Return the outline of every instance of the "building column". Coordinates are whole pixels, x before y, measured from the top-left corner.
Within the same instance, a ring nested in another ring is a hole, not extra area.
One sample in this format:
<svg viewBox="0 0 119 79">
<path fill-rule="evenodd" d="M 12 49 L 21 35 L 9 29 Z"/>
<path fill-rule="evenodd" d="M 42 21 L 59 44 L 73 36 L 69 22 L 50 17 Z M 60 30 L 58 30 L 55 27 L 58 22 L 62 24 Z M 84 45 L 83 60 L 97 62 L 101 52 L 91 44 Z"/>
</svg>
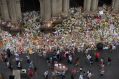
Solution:
<svg viewBox="0 0 119 79">
<path fill-rule="evenodd" d="M 113 11 L 118 11 L 119 9 L 119 0 L 113 0 L 112 7 Z"/>
<path fill-rule="evenodd" d="M 114 8 L 115 0 L 112 0 L 112 10 Z"/>
<path fill-rule="evenodd" d="M 8 7 L 9 10 L 10 18 L 12 22 L 16 22 L 17 20 L 16 15 L 17 17 L 16 12 L 16 8 L 15 3 L 16 5 L 15 0 L 8 0 L 8 4 L 9 8 Z"/>
<path fill-rule="evenodd" d="M 84 0 L 84 10 L 89 11 L 91 10 L 91 0 Z"/>
<path fill-rule="evenodd" d="M 1 18 L 1 6 L 2 8 L 1 4 L 1 0 L 0 1 L 0 20 Z"/>
<path fill-rule="evenodd" d="M 17 20 L 20 20 L 22 18 L 21 7 L 20 0 L 16 0 L 16 16 Z"/>
<path fill-rule="evenodd" d="M 85 10 L 90 11 L 91 9 L 91 0 L 87 0 L 87 9 Z"/>
<path fill-rule="evenodd" d="M 98 7 L 98 0 L 92 0 L 91 9 L 92 11 L 96 11 Z"/>
<path fill-rule="evenodd" d="M 87 1 L 88 0 L 84 0 L 84 4 L 83 9 L 86 10 L 86 9 L 87 3 L 86 5 Z"/>
<path fill-rule="evenodd" d="M 45 9 L 44 13 L 45 12 L 44 20 L 46 20 L 46 21 L 51 19 L 51 0 L 44 0 L 45 4 L 44 4 L 45 6 L 44 11 Z"/>
<path fill-rule="evenodd" d="M 58 15 L 62 14 L 62 7 L 63 3 L 62 5 L 62 0 L 53 0 L 51 1 L 52 3 L 52 17 L 56 16 L 60 16 Z"/>
<path fill-rule="evenodd" d="M 62 0 L 57 0 L 57 9 L 58 15 L 61 15 L 63 10 L 62 9 L 63 4 L 61 3 L 63 3 Z"/>
<path fill-rule="evenodd" d="M 67 15 L 68 15 L 69 7 L 69 0 L 63 0 L 62 3 L 63 4 L 62 7 L 63 5 L 62 9 L 64 14 Z"/>
<path fill-rule="evenodd" d="M 44 0 L 39 0 L 40 4 L 40 13 L 41 19 L 43 19 L 44 13 Z"/>
<path fill-rule="evenodd" d="M 57 6 L 56 8 L 57 4 L 57 0 L 52 0 L 52 17 L 57 16 L 58 12 L 57 11 Z"/>
<path fill-rule="evenodd" d="M 51 16 L 51 0 L 39 0 L 40 2 L 40 7 L 41 11 L 40 9 L 41 13 L 41 17 L 43 21 L 47 21 L 50 20 Z"/>
<path fill-rule="evenodd" d="M 10 20 L 8 9 L 7 1 L 5 0 L 0 0 L 0 3 L 1 7 L 0 5 L 1 13 L 1 17 L 5 20 Z"/>
</svg>

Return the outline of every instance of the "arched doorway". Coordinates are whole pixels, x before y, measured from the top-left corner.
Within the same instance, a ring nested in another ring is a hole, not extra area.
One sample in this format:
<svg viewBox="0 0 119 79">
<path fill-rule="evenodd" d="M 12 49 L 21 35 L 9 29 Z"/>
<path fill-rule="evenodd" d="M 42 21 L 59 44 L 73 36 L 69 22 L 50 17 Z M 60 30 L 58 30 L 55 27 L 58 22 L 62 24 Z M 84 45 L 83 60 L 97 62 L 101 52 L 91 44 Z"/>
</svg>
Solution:
<svg viewBox="0 0 119 79">
<path fill-rule="evenodd" d="M 111 6 L 112 4 L 112 0 L 99 0 L 98 6 L 101 7 L 104 5 Z"/>
<path fill-rule="evenodd" d="M 104 2 L 107 6 L 111 6 L 112 4 L 112 0 L 104 0 Z"/>
<path fill-rule="evenodd" d="M 21 10 L 22 12 L 33 11 L 40 11 L 40 4 L 39 0 L 21 0 Z"/>
<path fill-rule="evenodd" d="M 104 2 L 103 0 L 99 0 L 98 5 L 100 7 L 102 7 Z"/>
<path fill-rule="evenodd" d="M 84 0 L 70 0 L 70 5 L 71 9 L 73 7 L 83 7 L 84 3 Z"/>
</svg>

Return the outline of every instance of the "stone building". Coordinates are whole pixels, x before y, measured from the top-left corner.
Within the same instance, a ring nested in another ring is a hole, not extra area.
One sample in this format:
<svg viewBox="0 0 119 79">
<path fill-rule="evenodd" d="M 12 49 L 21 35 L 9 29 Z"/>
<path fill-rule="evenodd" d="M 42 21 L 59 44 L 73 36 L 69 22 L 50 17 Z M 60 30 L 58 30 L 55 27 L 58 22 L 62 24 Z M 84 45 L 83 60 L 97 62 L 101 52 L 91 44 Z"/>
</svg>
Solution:
<svg viewBox="0 0 119 79">
<path fill-rule="evenodd" d="M 64 14 L 67 15 L 68 13 L 69 8 L 70 0 L 39 0 L 40 6 L 39 5 L 40 9 L 40 14 L 43 21 L 46 21 L 51 19 L 52 17 L 62 15 L 60 14 Z M 19 0 L 0 0 L 0 14 L 2 19 L 7 20 L 16 21 L 22 18 L 21 5 L 21 1 Z M 99 0 L 84 0 L 84 4 L 83 6 L 84 10 L 89 11 L 93 11 L 97 10 Z M 114 11 L 118 11 L 119 9 L 119 0 L 112 0 L 112 8 Z"/>
</svg>

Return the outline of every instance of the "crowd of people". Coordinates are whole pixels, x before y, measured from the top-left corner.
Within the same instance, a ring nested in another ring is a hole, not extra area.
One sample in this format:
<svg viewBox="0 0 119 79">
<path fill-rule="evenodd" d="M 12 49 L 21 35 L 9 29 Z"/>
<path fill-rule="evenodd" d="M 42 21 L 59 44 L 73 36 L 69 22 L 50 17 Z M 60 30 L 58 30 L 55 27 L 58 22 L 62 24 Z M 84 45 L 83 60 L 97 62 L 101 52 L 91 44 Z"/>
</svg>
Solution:
<svg viewBox="0 0 119 79">
<path fill-rule="evenodd" d="M 1 59 L 5 59 L 4 60 L 7 64 L 9 68 L 10 64 L 7 59 L 9 56 L 10 58 L 10 54 L 14 54 L 15 56 L 16 64 L 19 70 L 20 68 L 21 70 L 20 61 L 21 63 L 19 54 L 29 53 L 27 54 L 39 53 L 37 54 L 46 58 L 49 66 L 52 68 L 52 66 L 57 65 L 59 67 L 65 68 L 62 70 L 60 74 L 62 79 L 66 78 L 65 77 L 65 73 L 68 69 L 65 65 L 61 64 L 60 65 L 60 66 L 56 63 L 58 63 L 64 59 L 68 60 L 67 61 L 67 63 L 72 64 L 73 62 L 73 56 L 78 52 L 85 52 L 86 57 L 90 64 L 90 65 L 93 64 L 93 56 L 92 56 L 87 52 L 90 50 L 96 50 L 97 46 L 98 43 L 102 43 L 104 45 L 103 49 L 115 49 L 116 45 L 118 45 L 119 43 L 119 15 L 117 14 L 111 13 L 107 11 L 103 10 L 103 14 L 98 13 L 90 14 L 81 13 L 74 8 L 75 9 L 71 9 L 70 15 L 65 18 L 62 23 L 55 26 L 55 32 L 49 33 L 44 33 L 40 31 L 40 27 L 42 26 L 39 21 L 40 21 L 40 16 L 38 15 L 39 13 L 34 11 L 30 13 L 24 13 L 23 16 L 23 20 L 20 22 L 23 22 L 24 26 L 24 30 L 25 30 L 22 34 L 18 33 L 14 34 L 11 34 L 7 31 L 0 29 L 0 48 L 2 52 L 0 56 Z M 80 72 L 80 74 L 79 79 L 83 79 L 84 75 L 90 79 L 91 79 L 92 75 L 91 71 L 90 70 L 86 72 L 81 72 L 84 70 L 81 68 L 80 67 L 79 71 L 75 71 L 72 73 L 71 74 L 71 78 L 74 79 L 74 73 L 79 72 Z M 101 67 L 100 71 L 101 75 L 103 75 L 105 71 L 104 72 L 105 65 L 103 61 L 104 60 L 100 58 L 100 54 L 98 51 L 95 55 L 95 58 L 97 62 L 100 62 L 100 67 Z M 27 70 L 31 73 L 28 74 L 32 77 L 32 69 L 36 70 L 37 69 L 33 66 L 33 62 L 30 59 L 28 55 L 27 58 L 27 62 L 29 65 L 29 69 Z M 76 67 L 78 64 L 79 66 L 79 59 L 81 58 L 77 58 L 75 62 Z M 48 72 L 47 70 L 44 74 L 45 78 L 48 79 Z M 0 19 L 0 24 L 3 25 L 5 24 L 6 26 L 6 22 L 1 20 Z M 110 56 L 109 58 L 108 56 L 108 64 L 110 64 L 111 60 Z M 53 53 L 53 56 L 51 57 L 47 57 L 48 54 L 50 54 Z M 7 23 L 8 26 L 14 26 L 10 23 Z M 5 56 L 4 53 L 6 50 L 7 54 Z"/>
</svg>

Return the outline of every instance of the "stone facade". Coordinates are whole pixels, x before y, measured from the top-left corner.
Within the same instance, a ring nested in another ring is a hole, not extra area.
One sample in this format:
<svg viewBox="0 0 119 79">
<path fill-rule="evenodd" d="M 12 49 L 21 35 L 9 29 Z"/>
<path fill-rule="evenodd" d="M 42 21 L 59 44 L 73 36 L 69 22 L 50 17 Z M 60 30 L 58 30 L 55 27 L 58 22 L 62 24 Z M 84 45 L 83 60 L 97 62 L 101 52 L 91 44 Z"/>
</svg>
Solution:
<svg viewBox="0 0 119 79">
<path fill-rule="evenodd" d="M 52 17 L 62 15 L 60 14 L 64 14 L 67 15 L 68 13 L 70 0 L 39 0 L 40 4 L 40 14 L 43 21 L 46 21 L 51 19 Z M 0 14 L 3 19 L 6 20 L 16 21 L 22 18 L 21 11 L 21 9 L 20 0 L 0 0 Z M 98 0 L 84 0 L 84 10 L 87 11 L 96 11 L 98 6 Z M 112 9 L 115 11 L 119 11 L 119 0 L 113 0 L 112 5 Z"/>
</svg>

